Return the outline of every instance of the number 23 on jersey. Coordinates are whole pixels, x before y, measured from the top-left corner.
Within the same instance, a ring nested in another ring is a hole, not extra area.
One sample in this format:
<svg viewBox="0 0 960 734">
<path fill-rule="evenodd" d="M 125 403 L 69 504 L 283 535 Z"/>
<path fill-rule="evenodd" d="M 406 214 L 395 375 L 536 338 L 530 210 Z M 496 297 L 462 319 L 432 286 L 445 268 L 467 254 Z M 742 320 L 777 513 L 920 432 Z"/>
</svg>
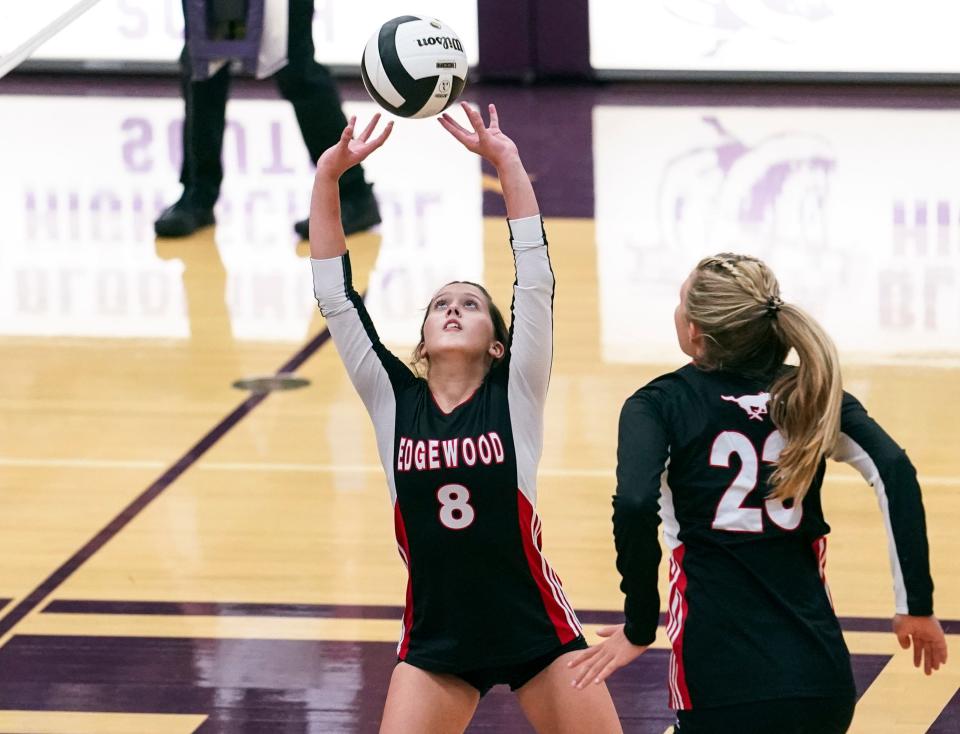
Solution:
<svg viewBox="0 0 960 734">
<path fill-rule="evenodd" d="M 745 507 L 743 503 L 750 494 L 757 490 L 760 462 L 771 464 L 775 463 L 785 444 L 782 434 L 778 431 L 771 432 L 765 440 L 759 455 L 752 441 L 745 435 L 736 431 L 724 431 L 717 436 L 712 446 L 709 465 L 720 468 L 730 468 L 732 456 L 736 455 L 740 460 L 740 470 L 723 494 L 718 504 L 712 526 L 715 530 L 746 533 L 763 533 L 765 516 L 777 526 L 784 530 L 795 530 L 801 523 L 803 511 L 802 503 L 798 502 L 787 508 L 780 499 L 769 498 L 765 500 L 762 507 Z M 767 491 L 765 486 L 760 491 Z"/>
</svg>

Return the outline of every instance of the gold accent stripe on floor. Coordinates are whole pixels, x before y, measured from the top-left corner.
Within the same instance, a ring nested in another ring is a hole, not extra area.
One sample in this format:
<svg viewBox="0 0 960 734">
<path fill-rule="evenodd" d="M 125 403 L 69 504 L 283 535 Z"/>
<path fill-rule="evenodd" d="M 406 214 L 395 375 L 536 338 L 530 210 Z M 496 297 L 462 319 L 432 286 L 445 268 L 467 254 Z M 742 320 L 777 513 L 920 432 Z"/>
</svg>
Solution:
<svg viewBox="0 0 960 734">
<path fill-rule="evenodd" d="M 132 734 L 192 734 L 208 719 L 206 714 L 136 714 L 100 712 L 39 711 L 17 710 L 0 710 L 0 734 Z"/>
</svg>

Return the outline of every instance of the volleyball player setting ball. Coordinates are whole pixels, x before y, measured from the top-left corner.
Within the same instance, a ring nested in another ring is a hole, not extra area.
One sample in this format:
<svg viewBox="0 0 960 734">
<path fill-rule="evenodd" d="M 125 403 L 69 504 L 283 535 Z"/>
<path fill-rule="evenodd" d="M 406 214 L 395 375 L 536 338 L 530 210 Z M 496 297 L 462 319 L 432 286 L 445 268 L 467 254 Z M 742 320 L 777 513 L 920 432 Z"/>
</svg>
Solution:
<svg viewBox="0 0 960 734">
<path fill-rule="evenodd" d="M 907 455 L 842 386 L 836 349 L 823 329 L 799 308 L 782 300 L 774 273 L 756 258 L 725 253 L 702 260 L 682 285 L 675 320 L 679 345 L 693 362 L 649 383 L 625 401 L 620 418 L 614 532 L 627 623 L 600 631 L 608 640 L 578 655 L 572 666 L 577 686 L 598 683 L 646 650 L 655 638 L 660 607 L 656 577 L 661 554 L 656 528 L 661 521 L 669 559 L 668 636 L 672 649 L 668 682 L 670 703 L 677 711 L 677 734 L 840 734 L 848 730 L 854 710 L 855 690 L 849 655 L 825 579 L 827 532 L 820 496 L 826 457 L 852 464 L 876 491 L 888 537 L 895 596 L 894 633 L 928 675 L 947 660 L 946 638 L 934 614 L 924 512 L 916 473 Z M 798 367 L 783 364 L 791 349 L 799 355 Z"/>
<path fill-rule="evenodd" d="M 386 142 L 393 127 L 392 121 L 377 135 L 379 113 L 356 136 L 356 118 L 351 118 L 339 143 L 318 160 L 311 207 L 310 244 L 315 295 L 342 361 L 371 418 L 393 508 L 397 544 L 409 575 L 397 664 L 390 679 L 380 732 L 459 733 L 468 726 L 481 696 L 498 683 L 514 689 L 523 712 L 537 732 L 593 734 L 622 731 L 606 686 L 571 693 L 567 663 L 574 652 L 586 648 L 579 622 L 556 575 L 541 553 L 540 522 L 535 509 L 537 466 L 542 452 L 544 407 L 551 368 L 554 282 L 537 200 L 514 143 L 500 130 L 496 108 L 489 105 L 489 124 L 464 103 L 469 130 L 444 113 L 439 122 L 466 149 L 485 158 L 497 171 L 504 193 L 516 270 L 510 329 L 484 287 L 467 281 L 444 284 L 430 300 L 413 357 L 421 377 L 385 348 L 351 280 L 351 268 L 339 215 L 338 178 Z M 422 104 L 441 105 L 434 92 Z"/>
</svg>

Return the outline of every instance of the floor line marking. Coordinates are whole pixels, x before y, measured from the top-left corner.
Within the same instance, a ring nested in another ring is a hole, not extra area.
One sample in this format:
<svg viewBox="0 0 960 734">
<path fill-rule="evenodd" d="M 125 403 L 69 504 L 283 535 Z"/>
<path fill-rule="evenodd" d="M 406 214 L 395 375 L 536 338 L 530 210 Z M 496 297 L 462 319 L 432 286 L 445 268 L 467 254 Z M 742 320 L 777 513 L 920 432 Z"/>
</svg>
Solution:
<svg viewBox="0 0 960 734">
<path fill-rule="evenodd" d="M 197 469 L 203 471 L 267 471 L 297 473 L 333 473 L 337 472 L 352 473 L 382 473 L 383 469 L 380 464 L 333 464 L 294 462 L 204 462 L 197 465 Z M 164 463 L 158 460 L 131 460 L 0 457 L 0 466 L 36 468 L 117 469 L 155 469 L 164 467 Z M 547 477 L 603 478 L 615 478 L 614 468 L 570 468 L 550 467 L 540 469 L 537 475 Z M 920 486 L 960 486 L 960 476 L 919 475 Z M 861 477 L 842 475 L 832 476 L 829 471 L 825 483 L 867 484 Z"/>
<path fill-rule="evenodd" d="M 14 627 L 35 609 L 45 602 L 58 587 L 137 516 L 180 476 L 193 465 L 216 443 L 240 421 L 262 402 L 270 393 L 266 392 L 250 395 L 220 421 L 89 540 L 70 557 L 51 573 L 35 588 L 0 616 L 0 648 L 10 639 Z M 277 374 L 293 372 L 330 339 L 330 332 L 326 328 L 306 344 L 277 370 Z"/>
</svg>

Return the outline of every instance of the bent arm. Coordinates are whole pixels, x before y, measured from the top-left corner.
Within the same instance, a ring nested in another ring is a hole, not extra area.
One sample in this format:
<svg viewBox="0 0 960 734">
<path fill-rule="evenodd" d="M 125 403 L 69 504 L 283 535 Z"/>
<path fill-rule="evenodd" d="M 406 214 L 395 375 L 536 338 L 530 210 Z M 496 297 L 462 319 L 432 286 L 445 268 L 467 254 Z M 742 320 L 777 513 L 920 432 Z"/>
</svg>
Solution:
<svg viewBox="0 0 960 734">
<path fill-rule="evenodd" d="M 915 469 L 905 452 L 867 413 L 861 404 L 851 396 L 845 393 L 841 416 L 841 436 L 832 458 L 848 463 L 858 470 L 876 492 L 886 531 L 897 613 L 918 616 L 933 615 L 933 585 L 929 565 L 929 552 L 923 503 Z"/>
</svg>

